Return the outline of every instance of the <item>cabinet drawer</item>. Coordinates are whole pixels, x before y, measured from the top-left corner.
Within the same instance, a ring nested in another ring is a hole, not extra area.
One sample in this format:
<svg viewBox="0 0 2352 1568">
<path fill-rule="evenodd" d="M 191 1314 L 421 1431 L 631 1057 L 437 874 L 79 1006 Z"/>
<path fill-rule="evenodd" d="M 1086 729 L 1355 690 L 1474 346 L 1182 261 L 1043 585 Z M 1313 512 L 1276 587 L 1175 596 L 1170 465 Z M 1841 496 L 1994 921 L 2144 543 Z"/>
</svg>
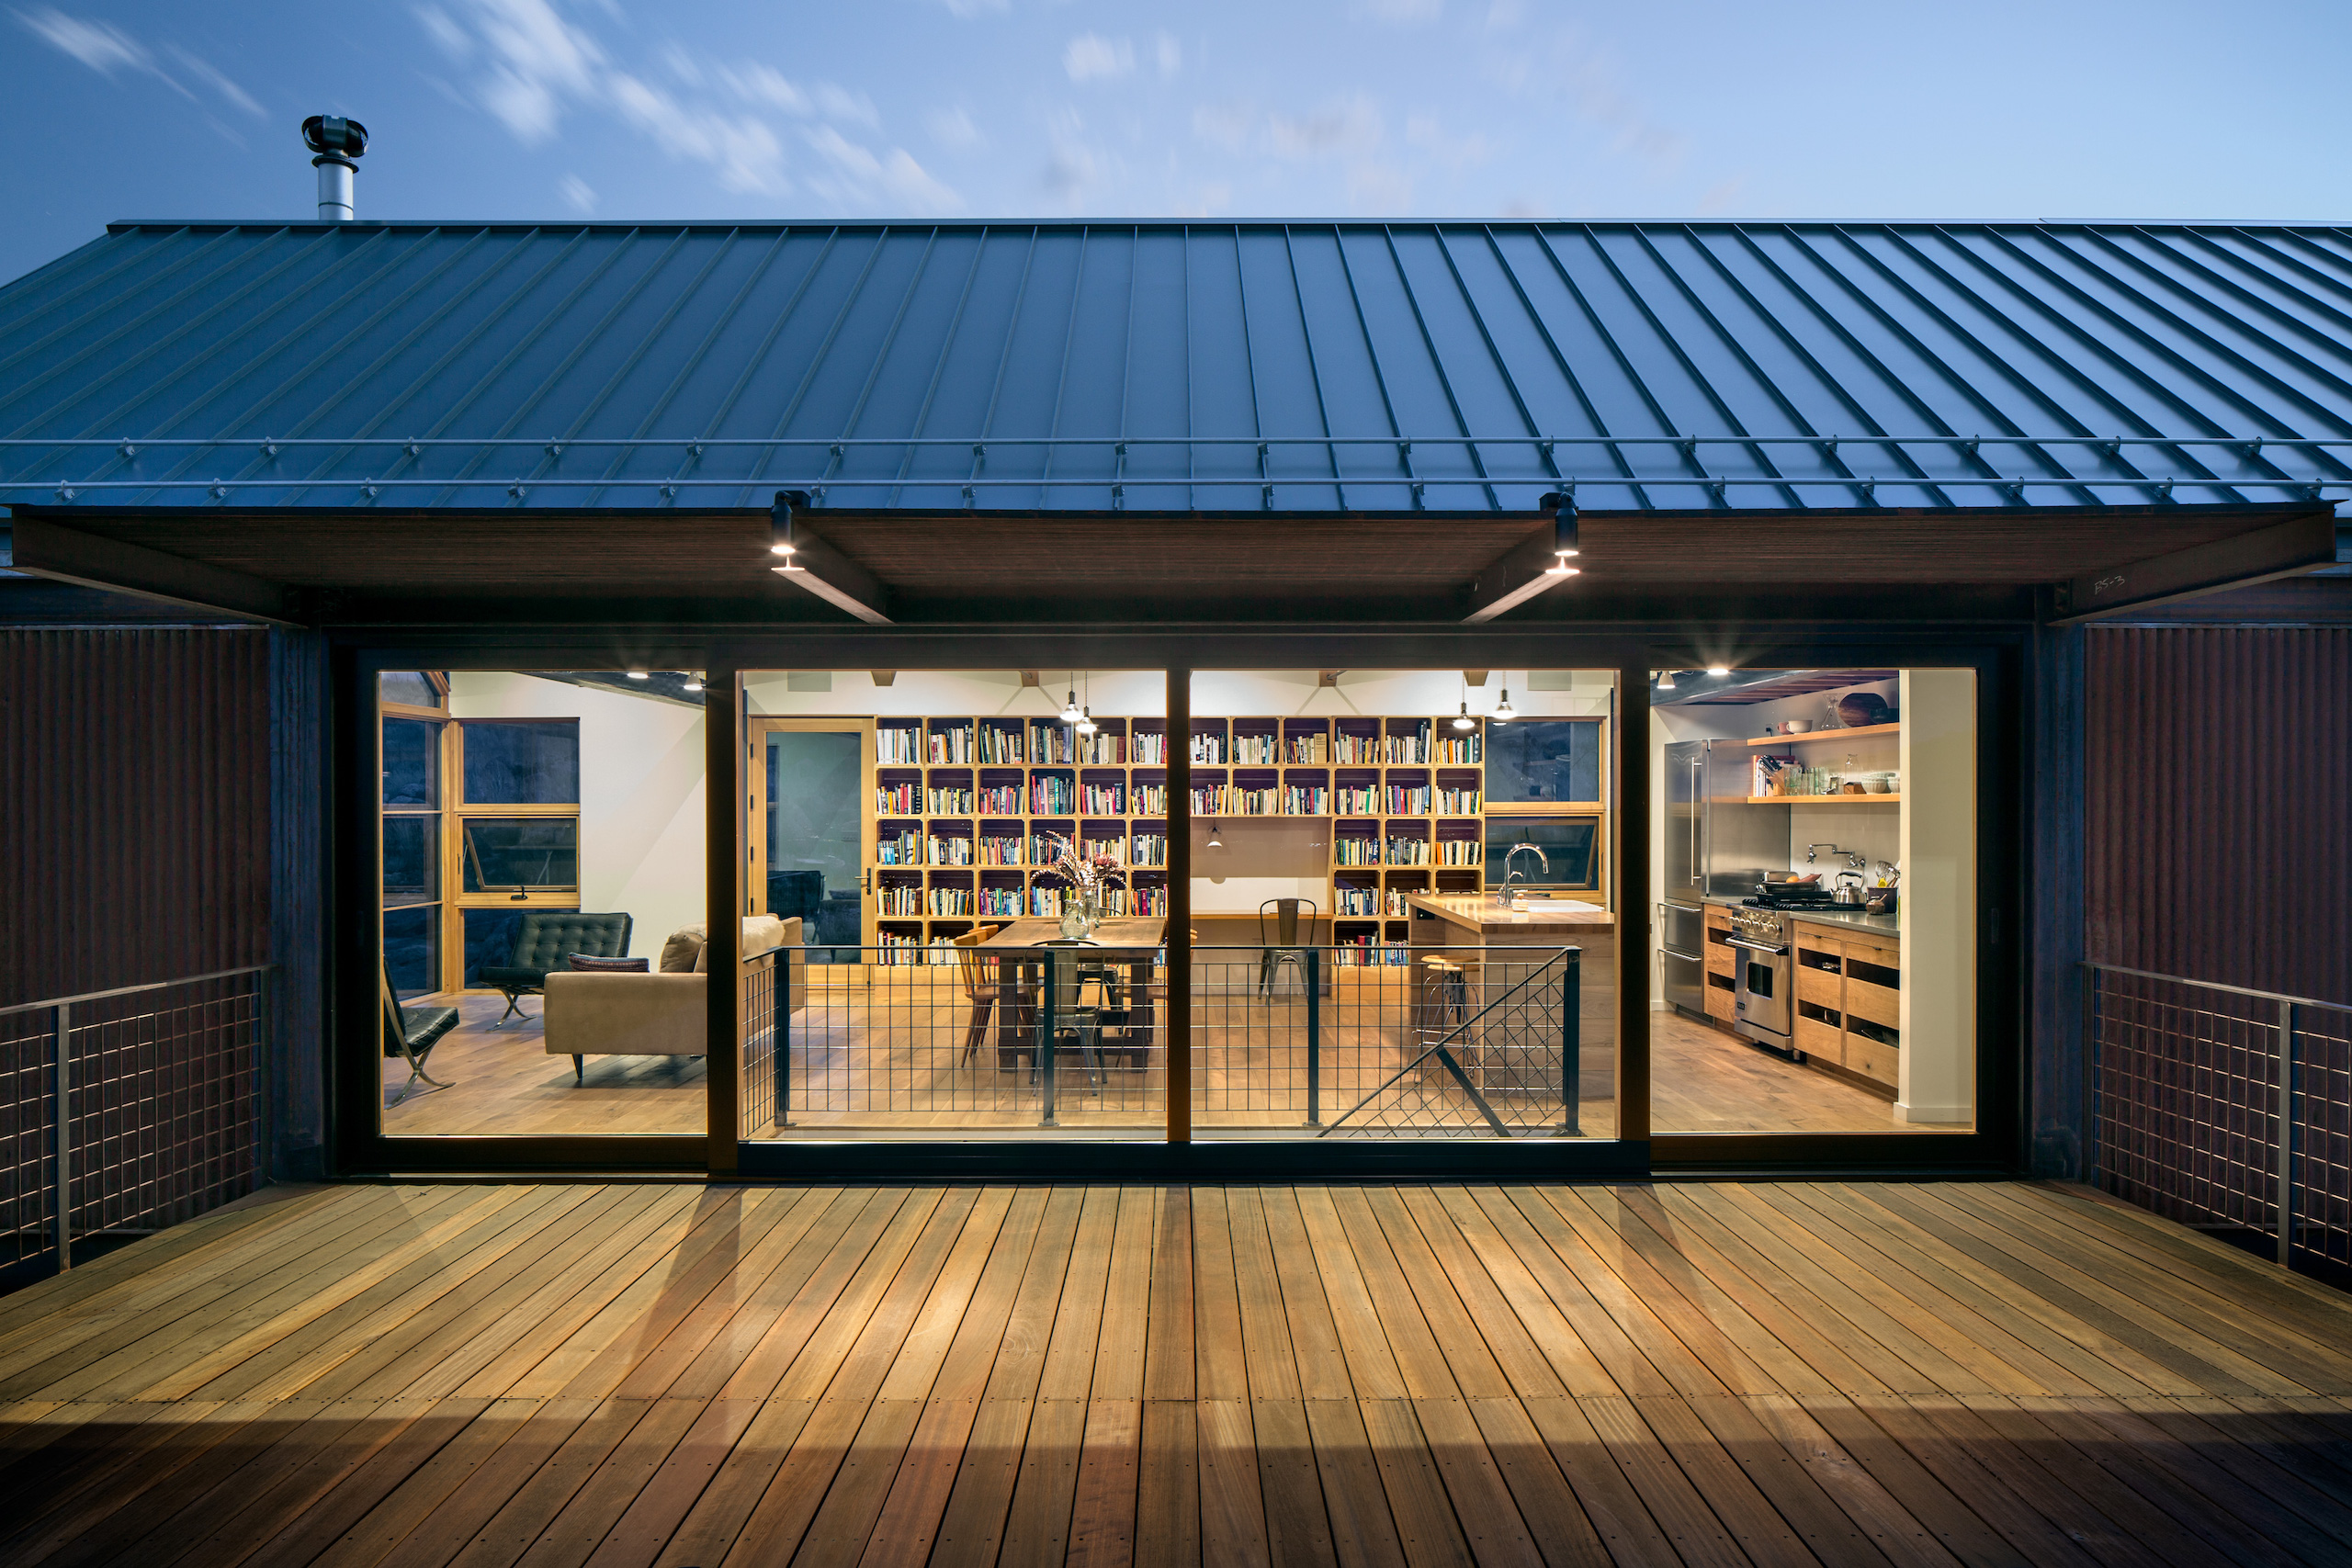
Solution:
<svg viewBox="0 0 2352 1568">
<path fill-rule="evenodd" d="M 1848 936 L 1842 943 L 1849 956 L 1893 969 L 1900 969 L 1900 944 L 1872 936 Z"/>
<path fill-rule="evenodd" d="M 1846 1069 L 1892 1089 L 1899 1087 L 1899 1052 L 1894 1048 L 1850 1033 L 1843 1036 L 1844 1045 L 1843 1066 Z"/>
<path fill-rule="evenodd" d="M 1710 982 L 1705 988 L 1705 1011 L 1709 1017 L 1729 1022 L 1736 1017 L 1736 992 L 1730 986 L 1714 983 L 1711 976 Z"/>
<path fill-rule="evenodd" d="M 1709 942 L 1705 948 L 1705 968 L 1711 973 L 1729 976 L 1736 974 L 1736 950 L 1720 942 Z"/>
<path fill-rule="evenodd" d="M 1802 965 L 1795 969 L 1797 1000 L 1840 1012 L 1844 1007 L 1841 992 L 1844 982 L 1840 975 Z"/>
<path fill-rule="evenodd" d="M 1801 1014 L 1796 1020 L 1793 1040 L 1794 1048 L 1812 1059 L 1831 1066 L 1843 1066 L 1845 1061 L 1844 1043 L 1846 1037 L 1840 1030 Z"/>
<path fill-rule="evenodd" d="M 1900 1028 L 1899 992 L 1894 989 L 1849 976 L 1844 982 L 1845 1010 L 1849 1014 L 1892 1029 Z"/>
</svg>

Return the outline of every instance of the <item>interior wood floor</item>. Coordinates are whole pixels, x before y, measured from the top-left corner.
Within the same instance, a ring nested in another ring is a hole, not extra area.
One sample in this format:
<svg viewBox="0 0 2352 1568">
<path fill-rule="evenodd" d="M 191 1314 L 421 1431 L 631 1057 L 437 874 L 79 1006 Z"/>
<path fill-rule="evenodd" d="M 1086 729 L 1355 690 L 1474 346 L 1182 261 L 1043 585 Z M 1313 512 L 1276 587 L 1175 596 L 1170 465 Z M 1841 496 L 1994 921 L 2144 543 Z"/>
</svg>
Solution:
<svg viewBox="0 0 2352 1568">
<path fill-rule="evenodd" d="M 384 1111 L 384 1131 L 392 1135 L 605 1134 L 700 1134 L 705 1129 L 705 1066 L 695 1058 L 590 1057 L 584 1085 L 575 1085 L 570 1058 L 547 1055 L 537 998 L 525 1002 L 532 1015 L 492 1029 L 503 998 L 459 997 L 462 1023 L 436 1047 L 427 1066 L 450 1089 L 417 1089 Z M 1657 1132 L 1928 1132 L 1898 1122 L 1889 1100 L 1838 1077 L 1779 1058 L 1677 1014 L 1652 1013 L 1653 1125 Z M 958 993 L 913 1017 L 906 987 L 878 1009 L 905 1035 L 937 1043 L 921 1052 L 903 1050 L 882 1075 L 850 1068 L 845 1054 L 826 1072 L 828 1104 L 797 1106 L 794 1121 L 806 1135 L 834 1136 L 854 1126 L 908 1134 L 973 1126 L 1006 1135 L 1038 1122 L 1026 1075 L 991 1071 L 992 1033 L 975 1066 L 962 1058 L 967 1008 Z M 1224 1048 L 1196 1066 L 1195 1124 L 1204 1132 L 1286 1129 L 1298 1119 L 1259 1108 L 1303 1102 L 1303 1067 L 1272 1064 L 1264 1027 L 1211 1032 Z M 1112 1070 L 1100 1098 L 1069 1077 L 1057 1120 L 1069 1129 L 1146 1129 L 1162 1124 L 1163 1075 Z M 1583 1137 L 1615 1135 L 1613 1052 L 1587 1050 L 1578 1121 Z M 849 1037 L 873 1016 L 858 987 L 815 993 L 797 1026 Z M 1326 1077 L 1328 1116 L 1355 1077 L 1334 1068 Z M 407 1082 L 406 1064 L 385 1062 L 387 1101 Z M 1333 1039 L 1344 1042 L 1351 1032 L 1335 1022 Z M 1218 998 L 1217 1008 L 1233 1017 L 1234 1004 Z"/>
<path fill-rule="evenodd" d="M 1555 1187 L 712 1189 L 683 1185 L 377 1186 L 301 1190 L 183 1225 L 0 1301 L 0 1557 L 12 1565 L 337 1565 L 1182 1564 L 2339 1564 L 2352 1559 L 2352 1300 L 2084 1190 L 2017 1185 L 1696 1184 Z"/>
</svg>

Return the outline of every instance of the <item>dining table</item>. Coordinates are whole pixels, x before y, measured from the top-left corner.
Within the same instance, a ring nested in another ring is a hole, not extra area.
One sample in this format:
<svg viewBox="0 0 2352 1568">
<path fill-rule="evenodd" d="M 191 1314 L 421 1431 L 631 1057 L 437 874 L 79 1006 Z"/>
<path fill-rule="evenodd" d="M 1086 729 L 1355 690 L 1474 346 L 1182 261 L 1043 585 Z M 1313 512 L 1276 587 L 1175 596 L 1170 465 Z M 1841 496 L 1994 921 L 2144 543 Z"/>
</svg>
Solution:
<svg viewBox="0 0 2352 1568">
<path fill-rule="evenodd" d="M 1158 1017 L 1152 977 L 1165 942 L 1166 917 L 1109 917 L 1097 921 L 1075 949 L 1055 946 L 1063 940 L 1057 917 L 1017 917 L 978 945 L 977 952 L 995 966 L 997 982 L 998 1062 L 1000 1069 L 1017 1068 L 1021 1056 L 1029 1056 L 1043 1078 L 1051 1064 L 1051 1051 L 1036 1038 L 1037 998 L 1051 954 L 1076 952 L 1081 964 L 1100 964 L 1109 973 L 1125 970 L 1125 986 L 1112 980 L 1102 1010 L 1105 1024 L 1097 1042 L 1097 1055 L 1139 1071 L 1148 1064 Z"/>
</svg>

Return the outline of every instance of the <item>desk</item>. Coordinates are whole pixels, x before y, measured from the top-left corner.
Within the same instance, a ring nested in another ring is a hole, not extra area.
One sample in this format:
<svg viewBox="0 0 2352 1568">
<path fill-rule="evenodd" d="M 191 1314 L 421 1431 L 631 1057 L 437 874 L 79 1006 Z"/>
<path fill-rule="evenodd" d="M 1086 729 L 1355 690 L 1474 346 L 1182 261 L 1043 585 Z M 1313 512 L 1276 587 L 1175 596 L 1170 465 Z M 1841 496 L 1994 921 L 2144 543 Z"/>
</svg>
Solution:
<svg viewBox="0 0 2352 1568">
<path fill-rule="evenodd" d="M 1098 1050 L 1106 1057 L 1114 1051 L 1125 1055 L 1128 1066 L 1139 1071 L 1146 1066 L 1157 1021 L 1151 975 L 1165 938 L 1165 917 L 1114 917 L 1099 921 L 1088 939 L 1090 945 L 1052 951 L 1079 953 L 1088 961 L 1125 966 L 1129 977 L 1124 1026 L 1104 1031 Z M 1015 918 L 975 950 L 996 964 L 998 979 L 998 1049 L 1000 1071 L 1017 1067 L 1021 1055 L 1036 1055 L 1035 993 L 1042 978 L 1046 944 L 1060 938 L 1059 919 L 1042 917 Z"/>
</svg>

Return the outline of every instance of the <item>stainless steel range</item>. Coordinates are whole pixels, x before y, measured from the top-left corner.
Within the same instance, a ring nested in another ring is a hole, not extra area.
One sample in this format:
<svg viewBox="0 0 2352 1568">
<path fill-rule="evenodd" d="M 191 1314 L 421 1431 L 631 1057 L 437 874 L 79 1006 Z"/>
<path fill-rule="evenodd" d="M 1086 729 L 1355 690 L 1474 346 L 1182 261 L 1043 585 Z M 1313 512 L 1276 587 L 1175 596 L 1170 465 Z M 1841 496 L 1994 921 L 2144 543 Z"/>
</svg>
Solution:
<svg viewBox="0 0 2352 1568">
<path fill-rule="evenodd" d="M 1731 930 L 1728 941 L 1736 953 L 1734 1030 L 1755 1042 L 1784 1051 L 1792 1050 L 1794 975 L 1793 944 L 1787 917 L 1778 909 L 1743 906 L 1730 908 Z"/>
</svg>

